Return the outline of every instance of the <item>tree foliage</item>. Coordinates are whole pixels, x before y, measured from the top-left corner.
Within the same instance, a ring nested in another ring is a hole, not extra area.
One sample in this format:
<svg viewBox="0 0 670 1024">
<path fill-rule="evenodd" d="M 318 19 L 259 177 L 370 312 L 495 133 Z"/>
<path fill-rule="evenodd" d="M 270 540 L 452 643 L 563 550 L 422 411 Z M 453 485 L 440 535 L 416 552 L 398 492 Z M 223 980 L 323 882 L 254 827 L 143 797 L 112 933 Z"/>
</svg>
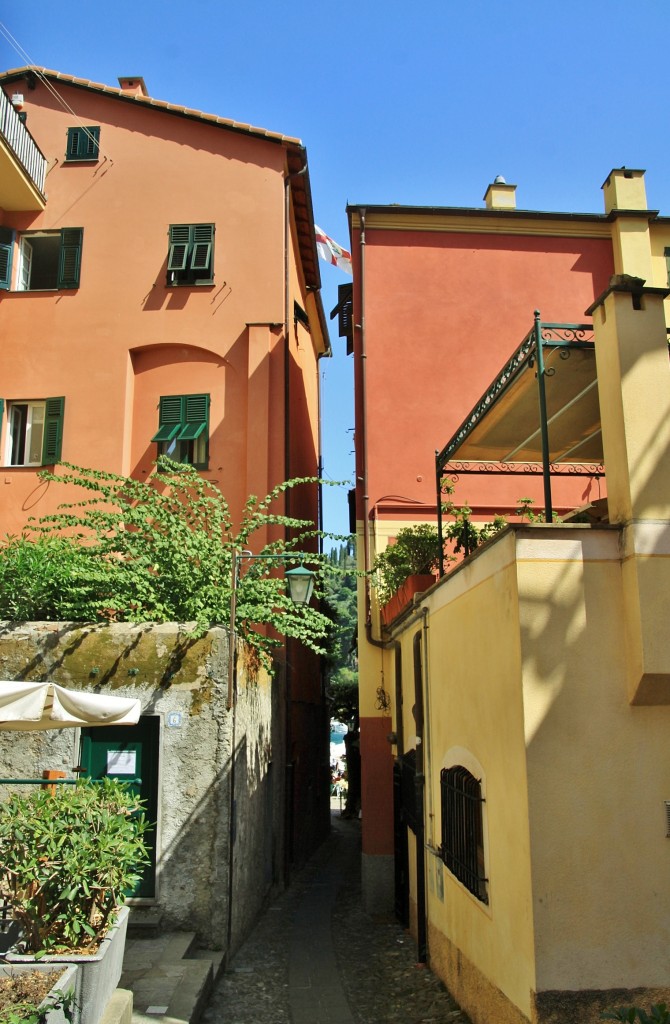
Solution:
<svg viewBox="0 0 670 1024">
<path fill-rule="evenodd" d="M 327 605 L 333 620 L 330 651 L 327 670 L 331 702 L 331 717 L 354 730 L 358 727 L 358 671 L 357 648 L 357 577 L 353 538 L 346 543 L 330 551 L 328 558 L 331 571 L 326 578 L 325 592 Z"/>
<path fill-rule="evenodd" d="M 280 484 L 264 497 L 249 496 L 236 530 L 224 494 L 190 467 L 161 457 L 154 474 L 146 481 L 62 463 L 57 473 L 42 472 L 42 479 L 66 484 L 78 494 L 78 499 L 61 505 L 56 513 L 32 522 L 22 537 L 10 538 L 0 552 L 0 617 L 16 620 L 49 619 L 84 622 L 109 621 L 173 621 L 194 623 L 194 631 L 202 632 L 214 624 L 228 624 L 234 554 L 259 544 L 254 553 L 282 557 L 243 561 L 238 585 L 236 625 L 239 635 L 264 658 L 281 641 L 276 634 L 294 638 L 322 653 L 331 621 L 313 606 L 295 606 L 286 593 L 284 570 L 301 563 L 297 553 L 316 547 L 317 532 L 312 521 L 286 516 L 275 510 L 286 489 L 317 483 L 312 479 L 297 479 Z M 329 561 L 317 552 L 309 555 L 308 566 L 317 573 L 316 597 L 320 596 L 322 575 Z"/>
</svg>

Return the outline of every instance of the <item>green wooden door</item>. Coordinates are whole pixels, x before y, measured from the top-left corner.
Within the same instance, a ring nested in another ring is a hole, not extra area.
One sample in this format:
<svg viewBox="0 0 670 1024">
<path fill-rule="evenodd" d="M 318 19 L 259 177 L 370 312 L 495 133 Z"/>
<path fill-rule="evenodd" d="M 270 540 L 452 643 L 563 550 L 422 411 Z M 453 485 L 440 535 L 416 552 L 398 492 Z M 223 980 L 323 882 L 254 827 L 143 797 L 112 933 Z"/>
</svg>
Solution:
<svg viewBox="0 0 670 1024">
<path fill-rule="evenodd" d="M 142 716 L 136 726 L 111 726 L 83 729 L 81 733 L 81 765 L 85 770 L 85 777 L 100 779 L 107 776 L 130 783 L 132 791 L 138 794 L 144 802 L 145 816 L 152 825 L 145 835 L 152 862 L 145 867 L 142 878 L 133 892 L 127 895 L 138 898 L 153 898 L 156 894 L 156 827 L 158 804 L 158 780 L 160 721 L 157 716 Z"/>
</svg>

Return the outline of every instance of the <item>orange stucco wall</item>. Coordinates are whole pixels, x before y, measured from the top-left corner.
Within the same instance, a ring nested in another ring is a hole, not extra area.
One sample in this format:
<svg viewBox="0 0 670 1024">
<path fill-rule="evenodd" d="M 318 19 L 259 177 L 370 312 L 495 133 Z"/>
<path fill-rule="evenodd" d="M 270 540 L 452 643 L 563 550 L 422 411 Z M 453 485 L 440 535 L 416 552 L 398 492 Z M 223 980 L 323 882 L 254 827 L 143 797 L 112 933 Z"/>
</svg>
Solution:
<svg viewBox="0 0 670 1024">
<path fill-rule="evenodd" d="M 362 819 L 362 845 L 364 853 L 370 855 L 389 855 L 393 853 L 393 831 L 389 827 L 393 813 L 393 766 L 392 749 L 387 737 L 391 729 L 391 719 L 386 717 L 360 717 L 361 782 L 361 800 L 364 811 Z"/>
<path fill-rule="evenodd" d="M 610 239 L 511 235 L 501 225 L 500 234 L 380 230 L 366 228 L 364 295 L 365 317 L 368 490 L 370 511 L 390 495 L 435 506 L 434 451 L 441 449 L 532 326 L 534 309 L 539 309 L 544 321 L 583 322 L 585 309 L 606 286 L 614 267 Z M 473 477 L 460 481 L 455 500 L 495 509 L 528 494 L 531 481 L 516 479 L 495 481 L 495 507 L 489 479 Z M 555 503 L 574 505 L 575 483 L 554 483 Z M 362 416 L 363 393 L 357 355 L 357 440 Z M 360 235 L 354 230 L 352 242 L 355 265 L 360 268 Z M 357 445 L 359 456 L 358 477 L 362 476 L 361 447 Z M 587 481 L 581 481 L 576 487 L 586 494 Z M 541 487 L 533 489 L 541 505 Z M 360 500 L 356 518 L 363 518 Z"/>
<path fill-rule="evenodd" d="M 210 393 L 210 461 L 205 476 L 217 482 L 238 514 L 248 493 L 262 494 L 287 477 L 318 473 L 318 346 L 306 330 L 284 333 L 286 287 L 284 241 L 286 151 L 283 145 L 62 83 L 58 91 L 77 115 L 75 120 L 38 81 L 35 90 L 24 89 L 29 128 L 49 162 L 46 209 L 41 213 L 0 211 L 0 223 L 17 231 L 83 227 L 80 288 L 68 291 L 0 292 L 0 327 L 3 339 L 1 396 L 7 401 L 66 396 L 62 460 L 140 476 L 150 473 L 157 446 L 150 441 L 157 427 L 160 395 Z M 215 223 L 214 282 L 211 286 L 167 287 L 166 282 L 169 224 Z M 9 468 L 6 456 L 7 420 L 4 416 L 1 444 L 0 534 L 19 531 L 27 516 L 50 513 L 61 494 L 37 484 L 35 468 Z M 100 156 L 96 163 L 68 163 L 64 160 L 67 129 L 77 124 L 100 125 Z M 306 308 L 306 290 L 293 231 L 288 246 L 290 324 L 294 299 Z M 286 390 L 296 411 L 285 446 Z M 315 516 L 315 489 L 301 502 L 304 513 Z"/>
</svg>

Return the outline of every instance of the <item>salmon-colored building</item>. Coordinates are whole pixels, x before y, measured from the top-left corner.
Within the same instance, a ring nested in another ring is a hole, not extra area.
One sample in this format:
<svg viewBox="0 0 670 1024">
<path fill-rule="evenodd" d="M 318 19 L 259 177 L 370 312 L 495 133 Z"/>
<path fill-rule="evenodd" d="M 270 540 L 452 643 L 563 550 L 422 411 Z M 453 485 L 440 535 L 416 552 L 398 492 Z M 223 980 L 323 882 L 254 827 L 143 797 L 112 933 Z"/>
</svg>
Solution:
<svg viewBox="0 0 670 1024">
<path fill-rule="evenodd" d="M 39 469 L 63 461 L 145 479 L 160 452 L 192 465 L 223 490 L 235 516 L 239 515 L 249 494 L 264 495 L 278 483 L 296 477 L 318 477 L 321 451 L 319 434 L 319 357 L 330 354 L 320 291 L 307 154 L 299 139 L 150 98 L 142 77 L 120 78 L 118 88 L 35 67 L 15 69 L 0 75 L 0 395 L 4 406 L 0 432 L 1 463 L 0 535 L 18 533 L 31 517 L 52 513 L 64 497 L 63 489 L 40 482 Z M 317 661 L 296 652 L 291 690 L 295 718 L 292 730 L 295 801 L 291 813 L 302 852 L 308 851 L 328 827 L 327 779 L 317 783 L 323 759 L 327 769 L 327 717 Z M 279 511 L 318 521 L 321 509 L 316 485 L 288 492 Z M 308 752 L 310 730 L 324 733 L 324 758 Z"/>
</svg>

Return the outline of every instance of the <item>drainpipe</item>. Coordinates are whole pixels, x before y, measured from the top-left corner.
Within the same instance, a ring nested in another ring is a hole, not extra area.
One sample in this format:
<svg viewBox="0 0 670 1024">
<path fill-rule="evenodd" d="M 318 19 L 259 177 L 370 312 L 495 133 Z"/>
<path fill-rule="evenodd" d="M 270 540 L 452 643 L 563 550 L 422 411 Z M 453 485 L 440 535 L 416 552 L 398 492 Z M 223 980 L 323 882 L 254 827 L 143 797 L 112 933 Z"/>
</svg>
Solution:
<svg viewBox="0 0 670 1024">
<path fill-rule="evenodd" d="M 290 206 L 290 181 L 307 173 L 308 167 L 306 161 L 304 167 L 297 172 L 287 173 L 284 179 L 284 324 L 285 350 L 284 385 L 284 399 L 285 405 L 284 420 L 284 480 L 290 479 L 291 464 L 290 451 L 289 413 L 290 405 L 290 340 L 289 336 L 290 322 L 290 276 L 289 272 Z M 285 502 L 286 514 L 290 516 L 290 489 L 285 492 Z"/>
<path fill-rule="evenodd" d="M 308 169 L 306 159 L 305 164 L 298 172 L 287 173 L 284 179 L 284 325 L 285 351 L 284 378 L 284 480 L 291 479 L 290 422 L 290 284 L 290 181 L 306 174 Z M 285 744 L 286 748 L 284 797 L 285 801 L 284 829 L 285 833 L 283 882 L 287 887 L 290 880 L 290 866 L 293 854 L 293 809 L 294 767 L 292 759 L 291 694 L 291 671 L 288 651 L 291 641 L 286 637 L 284 647 L 285 710 Z M 291 517 L 291 488 L 285 490 L 285 516 Z M 285 531 L 288 539 L 288 527 Z"/>
<path fill-rule="evenodd" d="M 364 569 L 367 574 L 371 571 L 371 562 L 369 528 L 368 462 L 367 439 L 367 361 L 365 323 L 365 280 L 366 258 L 366 208 L 361 208 L 359 212 L 360 222 L 360 325 L 358 323 L 360 342 L 361 378 L 361 434 L 362 466 L 363 512 Z M 366 574 L 365 591 L 366 600 L 365 615 L 366 624 L 370 618 L 370 577 Z M 370 633 L 367 629 L 368 642 L 372 642 Z"/>
<path fill-rule="evenodd" d="M 420 612 L 423 619 L 422 627 L 423 645 L 423 662 L 425 721 L 425 767 L 426 789 L 426 805 L 428 809 L 432 808 L 432 757 L 430 699 L 429 672 L 428 647 L 428 607 L 422 606 Z M 434 842 L 433 831 L 433 816 L 427 815 L 429 826 L 429 833 L 427 837 L 427 844 L 432 847 Z"/>
</svg>

